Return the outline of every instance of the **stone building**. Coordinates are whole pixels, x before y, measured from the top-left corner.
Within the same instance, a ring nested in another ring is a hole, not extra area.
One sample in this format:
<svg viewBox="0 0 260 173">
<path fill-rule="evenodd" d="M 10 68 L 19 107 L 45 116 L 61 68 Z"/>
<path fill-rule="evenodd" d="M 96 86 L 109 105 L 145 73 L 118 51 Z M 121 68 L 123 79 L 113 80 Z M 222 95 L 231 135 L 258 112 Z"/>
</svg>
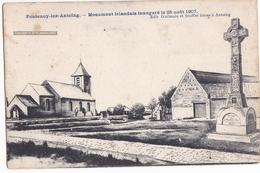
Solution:
<svg viewBox="0 0 260 173">
<path fill-rule="evenodd" d="M 7 118 L 20 118 L 18 119 L 29 117 L 39 117 L 62 116 L 90 116 L 96 114 L 96 110 L 95 99 L 91 95 L 91 76 L 87 72 L 81 62 L 77 68 L 75 72 L 71 75 L 73 83 L 71 84 L 46 80 L 41 83 L 43 84 L 36 84 L 28 83 L 21 93 L 15 96 L 10 102 L 7 107 Z"/>
<path fill-rule="evenodd" d="M 230 92 L 230 74 L 217 73 L 200 71 L 193 70 L 187 69 L 178 85 L 176 90 L 173 95 L 171 99 L 172 105 L 172 119 L 197 118 L 216 119 L 216 115 L 220 109 L 220 108 L 225 107 L 229 92 Z M 247 101 L 248 106 L 255 107 L 259 122 L 260 111 L 259 108 L 260 102 L 259 83 L 256 77 L 243 75 L 243 87 L 244 91 Z"/>
</svg>

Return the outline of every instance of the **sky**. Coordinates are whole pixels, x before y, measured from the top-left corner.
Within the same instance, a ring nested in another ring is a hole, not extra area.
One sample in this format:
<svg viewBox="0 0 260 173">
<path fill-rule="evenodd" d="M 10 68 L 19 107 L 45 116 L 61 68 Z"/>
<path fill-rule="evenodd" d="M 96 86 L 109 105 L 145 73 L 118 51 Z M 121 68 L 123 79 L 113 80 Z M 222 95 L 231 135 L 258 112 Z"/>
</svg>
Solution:
<svg viewBox="0 0 260 173">
<path fill-rule="evenodd" d="M 242 25 L 249 29 L 249 36 L 242 42 L 243 74 L 258 75 L 258 52 L 256 3 L 251 0 L 238 3 L 226 1 L 222 4 L 214 0 L 201 3 L 192 1 L 188 3 L 182 1 L 168 2 L 110 3 L 76 3 L 68 4 L 64 3 L 40 4 L 25 4 L 5 6 L 5 26 L 4 30 L 5 38 L 4 42 L 5 50 L 5 75 L 6 95 L 10 101 L 15 94 L 19 94 L 28 82 L 41 84 L 45 79 L 69 83 L 73 83 L 70 75 L 76 70 L 81 58 L 81 61 L 92 78 L 92 95 L 96 99 L 97 109 L 101 110 L 120 103 L 130 106 L 137 102 L 147 104 L 152 97 L 156 98 L 164 91 L 173 86 L 177 86 L 182 76 L 187 68 L 198 70 L 230 73 L 230 43 L 223 40 L 223 34 L 228 29 L 232 17 L 239 17 Z M 151 19 L 149 15 L 133 16 L 87 17 L 88 12 L 100 13 L 106 12 L 149 11 L 185 10 L 187 9 L 196 10 L 197 14 L 211 14 L 215 13 L 230 14 L 230 16 L 214 17 L 160 18 Z M 80 14 L 81 17 L 38 19 L 28 19 L 25 15 L 45 15 L 48 14 Z M 40 36 L 18 35 L 13 35 L 13 31 L 57 31 L 57 35 Z"/>
</svg>

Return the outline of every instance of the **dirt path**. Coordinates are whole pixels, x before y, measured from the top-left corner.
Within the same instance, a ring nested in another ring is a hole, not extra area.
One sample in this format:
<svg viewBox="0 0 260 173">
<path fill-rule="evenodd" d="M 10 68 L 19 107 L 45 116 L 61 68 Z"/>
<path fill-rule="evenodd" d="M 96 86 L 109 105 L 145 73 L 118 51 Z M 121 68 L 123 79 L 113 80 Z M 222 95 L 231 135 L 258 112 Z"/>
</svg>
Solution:
<svg viewBox="0 0 260 173">
<path fill-rule="evenodd" d="M 113 152 L 118 153 L 123 153 L 130 154 L 138 156 L 137 157 L 142 155 L 161 160 L 183 164 L 193 164 L 230 163 L 239 163 L 260 162 L 260 155 L 253 155 L 237 153 L 231 153 L 212 150 L 202 149 L 194 149 L 182 147 L 168 146 L 157 145 L 141 143 L 137 142 L 117 141 L 111 141 L 99 139 L 91 139 L 87 138 L 71 137 L 62 135 L 46 134 L 33 131 L 8 131 L 8 137 L 13 138 L 20 138 L 51 142 L 55 143 L 63 143 L 70 146 L 77 146 L 86 148 Z"/>
</svg>

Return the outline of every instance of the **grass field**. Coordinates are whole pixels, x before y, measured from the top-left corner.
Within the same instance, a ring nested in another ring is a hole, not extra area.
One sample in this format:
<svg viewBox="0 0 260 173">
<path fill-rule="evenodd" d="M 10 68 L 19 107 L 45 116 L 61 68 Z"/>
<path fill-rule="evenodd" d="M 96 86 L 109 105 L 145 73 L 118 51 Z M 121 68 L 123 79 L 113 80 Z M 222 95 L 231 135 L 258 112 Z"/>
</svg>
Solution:
<svg viewBox="0 0 260 173">
<path fill-rule="evenodd" d="M 38 123 L 40 122 L 35 123 L 31 123 L 31 122 L 27 124 L 25 123 L 17 123 L 10 127 L 9 128 L 13 130 L 28 130 L 45 129 L 51 129 L 64 128 L 68 128 L 80 126 L 97 126 L 104 125 L 108 125 L 111 123 L 107 120 L 87 120 L 83 121 L 81 120 L 79 121 L 73 121 L 59 122 L 55 122 L 47 121 L 49 122 L 44 122 Z"/>
<path fill-rule="evenodd" d="M 126 123 L 116 124 L 104 125 L 88 126 L 84 126 L 69 128 L 62 128 L 52 129 L 53 132 L 58 131 L 67 132 L 65 131 L 74 132 L 95 132 L 114 131 L 135 130 L 139 130 L 160 129 L 191 129 L 203 131 L 208 131 L 212 129 L 214 129 L 214 123 L 210 122 L 195 122 L 189 121 L 185 122 L 179 121 L 159 121 L 141 120 L 137 120 L 139 121 L 134 121 Z"/>
</svg>

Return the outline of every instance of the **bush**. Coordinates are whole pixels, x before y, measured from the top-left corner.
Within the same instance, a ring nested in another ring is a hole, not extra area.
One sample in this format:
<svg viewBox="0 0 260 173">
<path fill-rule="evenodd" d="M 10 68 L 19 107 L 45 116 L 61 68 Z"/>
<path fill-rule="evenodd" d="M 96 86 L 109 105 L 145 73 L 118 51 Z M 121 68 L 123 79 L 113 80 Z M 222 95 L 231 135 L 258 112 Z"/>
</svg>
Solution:
<svg viewBox="0 0 260 173">
<path fill-rule="evenodd" d="M 143 114 L 145 110 L 145 109 L 144 105 L 141 103 L 137 103 L 133 105 L 131 109 L 131 113 L 130 118 L 137 119 L 143 119 Z"/>
<path fill-rule="evenodd" d="M 124 109 L 125 109 L 123 105 L 121 104 L 119 104 L 115 106 L 114 109 L 113 114 L 116 115 L 123 115 L 124 113 Z"/>
<path fill-rule="evenodd" d="M 107 110 L 108 115 L 113 115 L 113 109 L 109 108 Z"/>
</svg>

